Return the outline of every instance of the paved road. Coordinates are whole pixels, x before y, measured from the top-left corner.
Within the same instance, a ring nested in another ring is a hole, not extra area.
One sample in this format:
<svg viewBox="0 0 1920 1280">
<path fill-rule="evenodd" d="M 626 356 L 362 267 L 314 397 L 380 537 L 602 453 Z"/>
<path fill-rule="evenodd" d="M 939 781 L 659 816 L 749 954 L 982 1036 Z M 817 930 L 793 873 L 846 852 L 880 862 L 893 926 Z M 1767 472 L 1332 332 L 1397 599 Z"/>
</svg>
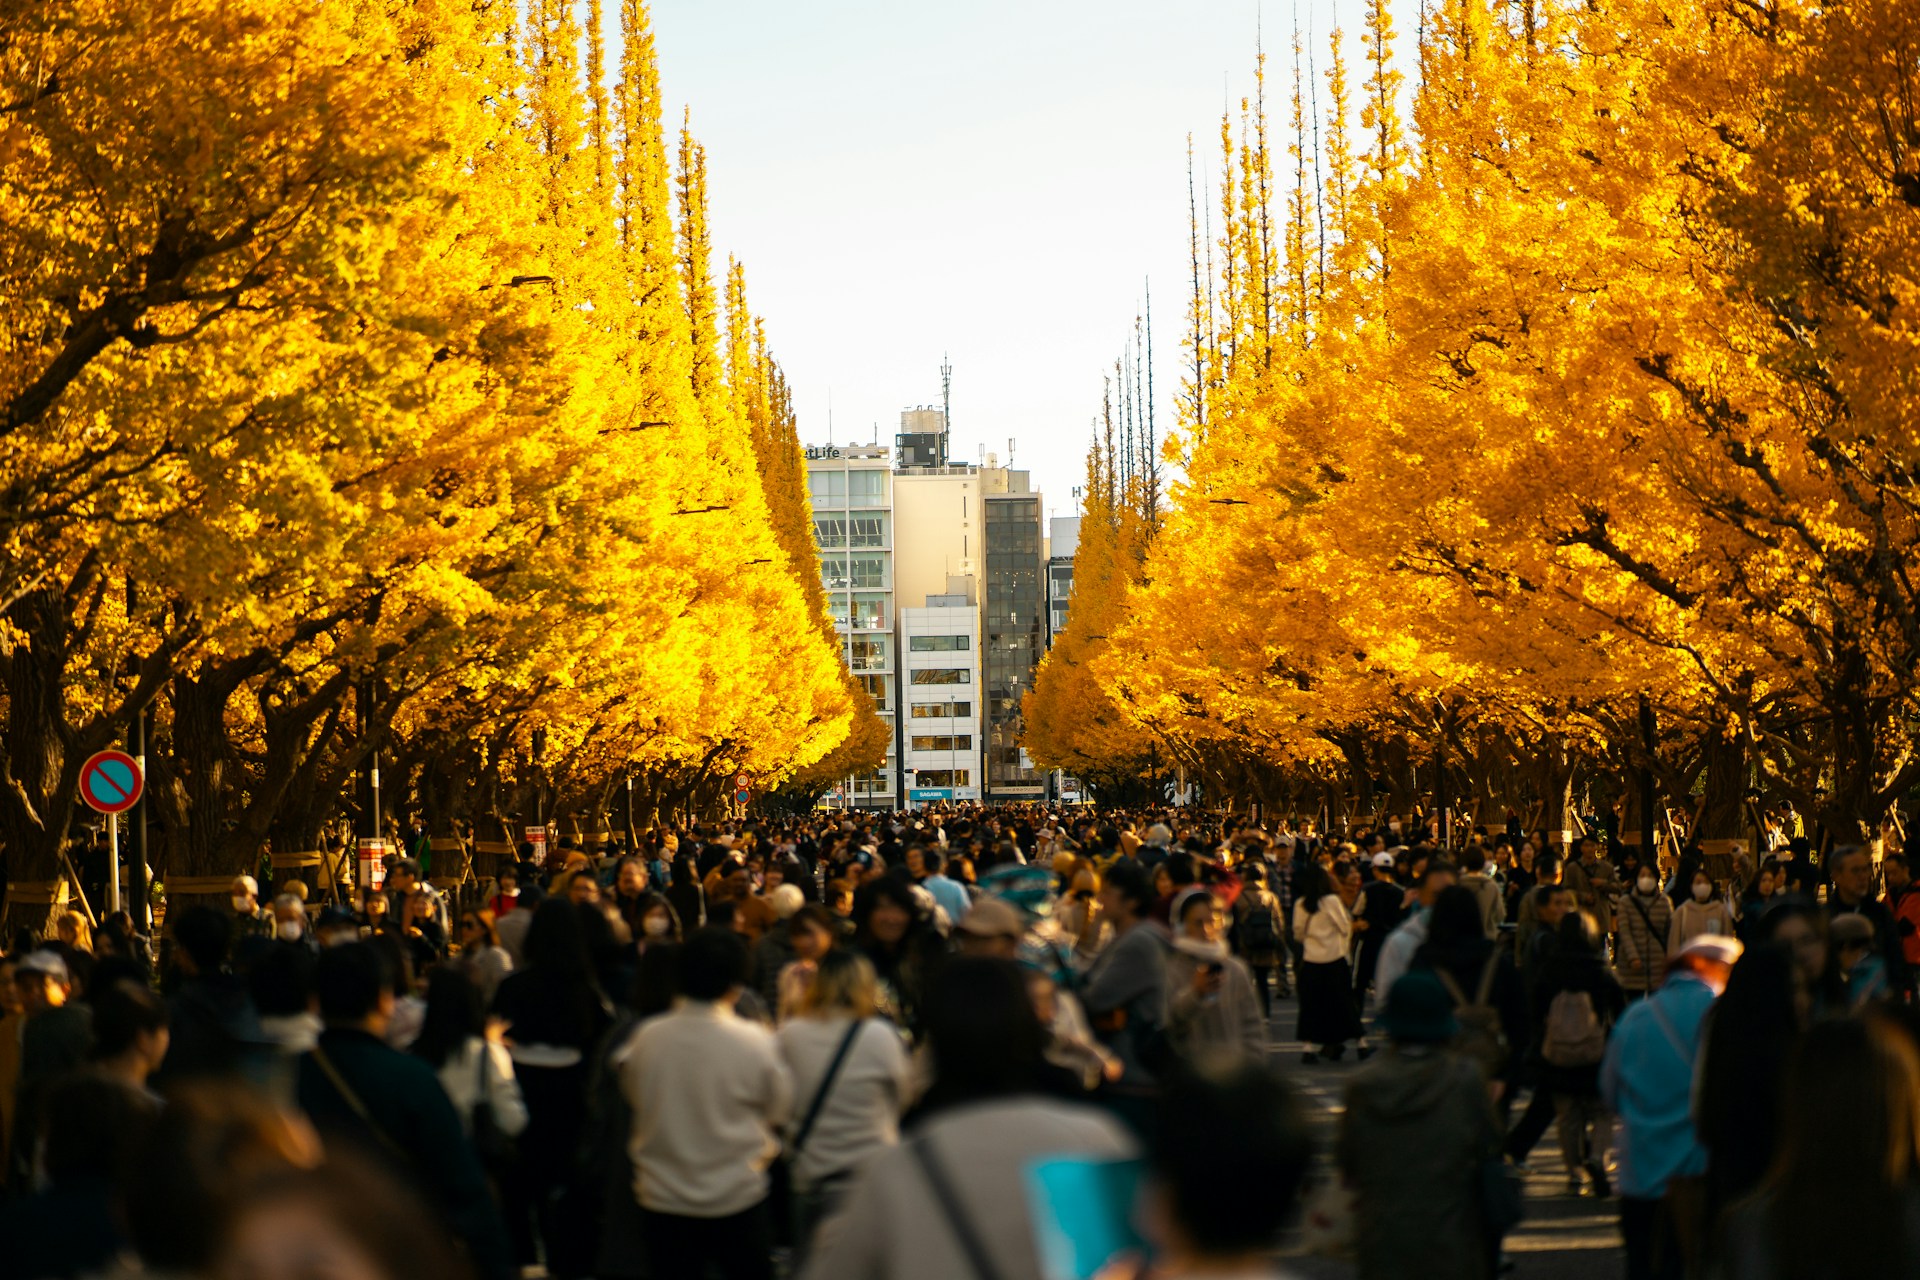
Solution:
<svg viewBox="0 0 1920 1280">
<path fill-rule="evenodd" d="M 1551 1129 L 1530 1159 L 1533 1170 L 1527 1185 L 1527 1219 L 1506 1242 L 1515 1280 L 1616 1280 L 1624 1274 L 1617 1221 L 1618 1199 L 1605 1201 L 1566 1195 L 1566 1176 Z M 1271 1025 L 1277 1067 L 1311 1099 L 1324 1150 L 1330 1146 L 1344 1088 L 1358 1065 L 1350 1052 L 1341 1063 L 1306 1066 L 1301 1061 L 1303 1046 L 1293 1039 L 1295 1002 L 1276 1000 Z M 1350 1263 L 1301 1256 L 1295 1248 L 1284 1263 L 1300 1280 L 1350 1280 L 1356 1272 Z"/>
</svg>

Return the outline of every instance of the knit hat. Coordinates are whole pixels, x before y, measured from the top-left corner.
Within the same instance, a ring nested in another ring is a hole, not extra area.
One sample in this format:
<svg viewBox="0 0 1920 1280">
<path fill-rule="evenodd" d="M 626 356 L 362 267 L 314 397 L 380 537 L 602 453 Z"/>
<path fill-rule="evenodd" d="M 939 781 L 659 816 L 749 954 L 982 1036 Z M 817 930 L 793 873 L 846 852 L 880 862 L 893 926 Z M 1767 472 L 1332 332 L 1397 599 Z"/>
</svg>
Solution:
<svg viewBox="0 0 1920 1280">
<path fill-rule="evenodd" d="M 803 906 L 805 901 L 803 891 L 796 885 L 783 883 L 773 889 L 769 895 L 769 901 L 778 919 L 786 919 L 792 916 Z"/>
<path fill-rule="evenodd" d="M 1384 1009 L 1376 1019 L 1377 1025 L 1393 1040 L 1411 1043 L 1442 1043 L 1453 1039 L 1460 1031 L 1450 995 L 1435 976 L 1423 969 L 1408 973 L 1396 981 L 1388 994 Z"/>
</svg>

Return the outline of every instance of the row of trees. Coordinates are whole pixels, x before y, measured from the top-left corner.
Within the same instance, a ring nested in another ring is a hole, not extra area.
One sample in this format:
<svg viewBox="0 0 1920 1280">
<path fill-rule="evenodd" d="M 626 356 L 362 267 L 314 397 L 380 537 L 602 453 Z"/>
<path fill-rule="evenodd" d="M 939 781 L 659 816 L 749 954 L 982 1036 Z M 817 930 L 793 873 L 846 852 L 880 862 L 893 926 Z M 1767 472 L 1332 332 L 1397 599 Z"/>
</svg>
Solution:
<svg viewBox="0 0 1920 1280">
<path fill-rule="evenodd" d="M 600 804 L 632 777 L 643 814 L 698 802 L 736 769 L 799 788 L 878 761 L 886 730 L 842 662 L 819 588 L 799 444 L 788 392 L 734 262 L 714 281 L 703 152 L 685 126 L 670 149 L 645 3 L 619 0 L 617 66 L 609 67 L 600 0 L 514 4 L 130 0 L 111 6 L 56 0 L 0 15 L 0 837 L 13 883 L 54 880 L 82 760 L 151 714 L 150 783 L 170 874 L 227 875 L 272 847 L 307 850 L 373 761 L 438 823 L 530 811 L 535 786 L 553 808 Z M 13 921 L 32 923 L 45 909 L 15 901 Z"/>
<path fill-rule="evenodd" d="M 1071 624 L 1042 669 L 1027 712 L 1036 759 L 1091 775 L 1136 773 L 1151 743 L 1224 796 L 1334 812 L 1408 806 L 1426 792 L 1490 819 L 1512 806 L 1557 829 L 1581 784 L 1625 797 L 1634 830 L 1648 777 L 1711 838 L 1746 834 L 1753 800 L 1787 802 L 1838 839 L 1876 838 L 1920 778 L 1915 697 L 1920 668 L 1920 10 L 1899 0 L 1714 0 L 1680 7 L 1651 0 L 1447 0 L 1422 6 L 1413 85 L 1405 85 L 1387 4 L 1371 0 L 1357 114 L 1339 33 L 1325 75 L 1295 67 L 1285 158 L 1269 143 L 1264 91 L 1222 126 L 1218 204 L 1197 214 L 1182 426 L 1162 457 L 1178 477 L 1159 519 L 1140 479 L 1118 487 L 1110 453 L 1094 459 Z"/>
</svg>

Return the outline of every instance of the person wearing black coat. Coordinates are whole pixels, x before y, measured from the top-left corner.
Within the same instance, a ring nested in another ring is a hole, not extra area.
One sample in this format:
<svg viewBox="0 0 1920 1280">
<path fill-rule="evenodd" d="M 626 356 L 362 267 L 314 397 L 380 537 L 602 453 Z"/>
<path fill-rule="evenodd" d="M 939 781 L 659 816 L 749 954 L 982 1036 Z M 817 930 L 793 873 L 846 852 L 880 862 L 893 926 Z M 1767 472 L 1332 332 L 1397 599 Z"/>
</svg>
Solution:
<svg viewBox="0 0 1920 1280">
<path fill-rule="evenodd" d="M 518 1141 L 518 1159 L 501 1191 L 516 1256 L 524 1267 L 543 1255 L 549 1275 L 562 1279 L 588 1273 L 595 1247 L 590 1231 L 582 1226 L 584 1193 L 576 1165 L 583 1138 L 593 1055 L 613 1023 L 613 1015 L 590 956 L 586 925 L 592 913 L 564 899 L 548 899 L 540 905 L 526 934 L 524 966 L 509 974 L 498 987 L 492 1012 L 504 1020 L 530 1122 Z M 545 1250 L 535 1251 L 535 1225 Z"/>
<path fill-rule="evenodd" d="M 1539 1075 L 1540 1085 L 1552 1092 L 1562 1154 L 1568 1170 L 1569 1194 L 1579 1195 L 1583 1189 L 1582 1172 L 1590 1181 L 1594 1195 L 1605 1198 L 1611 1191 L 1605 1165 L 1611 1141 L 1611 1120 L 1599 1097 L 1600 1055 L 1591 1062 L 1573 1065 L 1548 1062 L 1545 1050 L 1550 1014 L 1556 997 L 1569 993 L 1587 994 L 1603 1032 L 1609 1034 L 1626 1006 L 1625 993 L 1603 957 L 1591 917 L 1573 911 L 1559 922 L 1555 946 L 1544 958 L 1533 989 L 1530 1011 L 1530 1055 Z"/>
<path fill-rule="evenodd" d="M 356 1146 L 420 1190 L 466 1247 L 478 1280 L 505 1280 L 517 1274 L 482 1167 L 459 1117 L 431 1066 L 386 1044 L 384 1036 L 394 1003 L 394 977 L 380 951 L 366 943 L 356 943 L 324 951 L 315 968 L 315 986 L 326 1027 L 315 1048 L 298 1063 L 297 1094 L 299 1105 L 323 1136 Z"/>
</svg>

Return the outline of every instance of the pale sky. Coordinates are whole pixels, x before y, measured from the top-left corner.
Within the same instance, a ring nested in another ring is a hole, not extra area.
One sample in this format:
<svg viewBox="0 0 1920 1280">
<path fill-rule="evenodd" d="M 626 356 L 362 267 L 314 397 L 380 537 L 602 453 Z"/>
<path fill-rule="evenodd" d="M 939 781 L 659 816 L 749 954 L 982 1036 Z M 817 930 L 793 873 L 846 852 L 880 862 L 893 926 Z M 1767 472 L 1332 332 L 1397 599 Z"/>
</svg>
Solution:
<svg viewBox="0 0 1920 1280">
<path fill-rule="evenodd" d="M 953 364 L 953 457 L 976 462 L 981 445 L 1033 472 L 1051 514 L 1070 514 L 1107 373 L 1152 285 L 1156 399 L 1161 432 L 1172 424 L 1189 287 L 1186 137 L 1193 134 L 1202 179 L 1217 172 L 1219 115 L 1252 91 L 1259 0 L 966 0 L 655 0 L 653 14 L 666 102 L 691 106 L 694 131 L 707 147 L 715 250 L 746 262 L 750 303 L 767 321 L 770 343 L 794 386 L 805 444 L 891 440 L 903 407 L 939 403 L 942 356 Z M 1298 9 L 1303 33 L 1309 24 L 1324 108 L 1327 38 L 1339 14 L 1354 91 L 1362 80 L 1359 0 L 1309 0 Z M 1284 148 L 1293 12 L 1265 4 L 1269 118 L 1276 152 Z"/>
</svg>

